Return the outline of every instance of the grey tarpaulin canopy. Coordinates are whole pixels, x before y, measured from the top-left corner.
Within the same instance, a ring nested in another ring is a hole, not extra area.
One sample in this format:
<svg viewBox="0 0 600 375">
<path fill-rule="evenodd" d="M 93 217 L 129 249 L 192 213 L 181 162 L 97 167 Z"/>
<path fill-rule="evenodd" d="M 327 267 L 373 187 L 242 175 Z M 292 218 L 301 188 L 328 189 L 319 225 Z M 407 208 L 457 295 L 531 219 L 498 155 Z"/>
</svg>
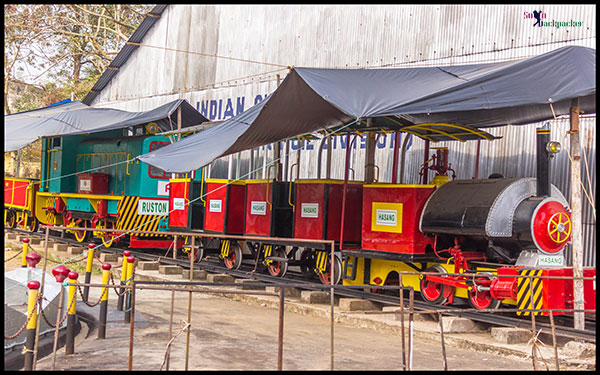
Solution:
<svg viewBox="0 0 600 375">
<path fill-rule="evenodd" d="M 185 100 L 179 99 L 145 112 L 130 112 L 116 109 L 91 107 L 78 101 L 53 106 L 44 108 L 5 116 L 4 132 L 5 136 L 4 151 L 8 152 L 17 150 L 33 142 L 41 137 L 53 137 L 97 132 L 122 128 L 129 126 L 143 124 L 150 122 L 156 122 L 161 132 L 177 128 L 177 118 L 176 114 L 177 108 L 181 107 L 181 113 L 182 127 L 187 127 L 209 121 Z"/>
<path fill-rule="evenodd" d="M 557 115 L 568 114 L 572 98 L 579 98 L 580 109 L 587 113 L 595 113 L 595 49 L 575 46 L 568 46 L 531 58 L 505 62 L 437 67 L 378 69 L 329 69 L 295 68 L 268 98 L 232 119 L 153 152 L 140 156 L 140 160 L 169 172 L 187 172 L 205 166 L 217 158 L 281 140 L 348 123 L 357 119 L 373 118 L 375 123 L 389 126 L 396 122 L 396 129 L 422 123 L 447 123 L 481 128 L 510 125 L 519 125 L 542 121 L 553 118 L 549 98 Z"/>
</svg>

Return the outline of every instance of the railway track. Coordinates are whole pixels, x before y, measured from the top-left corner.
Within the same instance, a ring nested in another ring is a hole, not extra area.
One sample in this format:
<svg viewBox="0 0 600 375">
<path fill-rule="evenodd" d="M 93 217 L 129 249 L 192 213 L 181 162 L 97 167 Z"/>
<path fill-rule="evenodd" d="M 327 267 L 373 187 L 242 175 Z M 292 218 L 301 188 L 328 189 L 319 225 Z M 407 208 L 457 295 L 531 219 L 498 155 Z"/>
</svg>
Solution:
<svg viewBox="0 0 600 375">
<path fill-rule="evenodd" d="M 285 278 L 276 277 L 263 273 L 259 267 L 254 273 L 255 263 L 243 262 L 239 270 L 225 268 L 215 254 L 205 256 L 202 262 L 194 261 L 194 269 L 215 273 L 225 273 L 238 278 L 251 279 L 266 283 L 280 284 L 284 283 L 292 287 L 309 290 L 330 290 L 330 286 L 306 280 L 301 273 L 293 270 L 288 270 Z M 510 312 L 498 313 L 488 313 L 472 311 L 456 311 L 458 306 L 450 306 L 434 305 L 421 301 L 419 297 L 415 297 L 413 302 L 414 310 L 425 311 L 434 310 L 441 311 L 444 315 L 459 316 L 491 325 L 531 329 L 531 317 L 523 317 L 509 316 Z M 576 339 L 596 343 L 596 330 L 595 317 L 586 316 L 585 330 L 572 329 L 573 321 L 571 316 L 565 315 L 555 316 L 555 333 L 557 337 L 567 339 Z M 350 288 L 337 285 L 334 287 L 336 296 L 359 298 L 391 306 L 400 306 L 399 292 L 387 290 L 387 294 L 364 292 L 365 286 L 358 288 Z M 162 264 L 175 265 L 188 269 L 190 265 L 189 258 L 181 259 L 168 258 L 157 254 L 139 251 L 114 246 L 109 248 L 102 248 L 102 251 L 115 253 L 120 255 L 124 250 L 128 250 L 138 259 L 153 261 L 158 261 Z M 545 316 L 536 316 L 535 324 L 536 328 L 546 334 L 552 334 L 552 327 Z M 5 227 L 5 231 L 27 235 L 31 237 L 46 237 L 42 232 L 33 233 L 22 230 Z M 57 242 L 81 246 L 83 244 L 73 239 L 50 235 L 51 240 Z M 406 307 L 409 295 L 405 294 L 404 302 Z M 390 296 L 390 292 L 396 294 Z"/>
</svg>

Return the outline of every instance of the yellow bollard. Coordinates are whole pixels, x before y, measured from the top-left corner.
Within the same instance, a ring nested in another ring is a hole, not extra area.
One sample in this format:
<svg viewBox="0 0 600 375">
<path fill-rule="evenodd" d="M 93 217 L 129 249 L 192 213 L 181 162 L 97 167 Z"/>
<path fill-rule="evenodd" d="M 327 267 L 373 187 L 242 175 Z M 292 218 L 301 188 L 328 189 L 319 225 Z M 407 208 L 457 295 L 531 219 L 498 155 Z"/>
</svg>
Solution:
<svg viewBox="0 0 600 375">
<path fill-rule="evenodd" d="M 127 289 L 125 301 L 125 309 L 124 322 L 129 323 L 131 314 L 131 290 Z M 132 256 L 127 257 L 127 268 L 126 285 L 128 286 L 132 284 L 130 278 L 132 277 L 135 258 Z"/>
<path fill-rule="evenodd" d="M 76 289 L 77 287 L 73 284 L 77 282 L 78 274 L 77 272 L 69 272 L 68 276 L 70 284 L 68 291 L 68 297 L 67 304 L 68 308 L 67 315 L 67 328 L 66 333 L 65 354 L 74 354 L 74 340 L 75 336 L 74 334 L 76 315 Z"/>
<path fill-rule="evenodd" d="M 117 304 L 117 311 L 123 311 L 124 291 L 123 285 L 125 285 L 125 283 L 128 277 L 127 276 L 127 257 L 129 257 L 131 253 L 130 251 L 126 250 L 123 253 L 123 259 L 121 269 L 121 274 L 119 294 Z"/>
<path fill-rule="evenodd" d="M 95 244 L 93 243 L 89 243 L 88 246 L 88 254 L 86 266 L 86 272 L 84 282 L 85 284 L 89 284 L 91 280 L 91 276 L 93 264 Z M 89 286 L 85 286 L 84 289 L 83 293 L 83 297 L 84 301 L 88 302 L 89 292 Z"/>
<path fill-rule="evenodd" d="M 104 339 L 106 334 L 106 324 L 108 303 L 108 299 L 109 291 L 108 287 L 102 287 L 101 292 L 102 293 L 101 298 L 100 311 L 99 320 L 98 339 Z M 109 264 L 102 264 L 102 285 L 108 285 L 109 281 L 111 265 Z"/>
<path fill-rule="evenodd" d="M 29 289 L 28 298 L 28 312 L 27 317 L 30 317 L 26 327 L 26 340 L 24 354 L 25 352 L 24 361 L 24 371 L 31 371 L 33 367 L 33 351 L 35 343 L 35 334 L 37 323 L 37 308 L 38 290 L 41 284 L 37 281 L 30 281 L 27 285 Z"/>
<path fill-rule="evenodd" d="M 23 242 L 22 262 L 22 266 L 23 268 L 27 267 L 27 262 L 26 257 L 28 253 L 30 239 L 28 238 L 23 238 L 22 242 Z"/>
</svg>

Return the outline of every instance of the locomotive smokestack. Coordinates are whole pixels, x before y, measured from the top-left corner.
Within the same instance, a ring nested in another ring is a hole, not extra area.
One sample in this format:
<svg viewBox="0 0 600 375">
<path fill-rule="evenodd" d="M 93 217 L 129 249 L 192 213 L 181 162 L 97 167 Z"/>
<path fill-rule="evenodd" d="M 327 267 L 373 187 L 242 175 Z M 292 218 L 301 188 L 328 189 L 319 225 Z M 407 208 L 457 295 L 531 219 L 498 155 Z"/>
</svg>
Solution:
<svg viewBox="0 0 600 375">
<path fill-rule="evenodd" d="M 537 184 L 537 197 L 546 196 L 550 196 L 550 159 L 552 155 L 547 149 L 547 145 L 549 144 L 550 132 L 549 123 L 546 123 L 543 127 L 536 129 L 536 156 L 537 166 L 536 170 Z"/>
</svg>

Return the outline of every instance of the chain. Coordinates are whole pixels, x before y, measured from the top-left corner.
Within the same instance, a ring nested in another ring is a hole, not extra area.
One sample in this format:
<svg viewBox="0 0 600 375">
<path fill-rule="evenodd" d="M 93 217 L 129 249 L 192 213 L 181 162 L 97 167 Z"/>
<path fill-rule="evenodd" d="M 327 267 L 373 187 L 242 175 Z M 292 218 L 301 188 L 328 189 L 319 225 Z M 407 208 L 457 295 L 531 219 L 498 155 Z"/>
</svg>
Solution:
<svg viewBox="0 0 600 375">
<path fill-rule="evenodd" d="M 76 299 L 76 295 L 72 298 L 68 308 L 66 309 L 65 314 L 61 319 L 59 323 L 58 322 L 58 326 L 62 325 L 62 324 L 68 315 L 68 312 L 71 308 Z M 50 327 L 55 328 L 56 328 L 56 325 L 54 325 L 51 323 L 50 323 L 45 314 L 43 309 L 41 309 L 42 315 L 45 321 Z M 47 301 L 48 301 L 45 297 L 43 298 Z"/>
<path fill-rule="evenodd" d="M 77 287 L 83 302 L 90 307 L 94 307 L 99 304 L 106 293 L 108 288 L 105 288 L 99 299 L 96 303 L 92 304 L 88 303 L 88 301 L 84 299 L 83 293 L 80 286 L 78 285 Z"/>
<path fill-rule="evenodd" d="M 15 258 L 21 254 L 23 250 L 22 249 L 16 254 L 14 254 L 16 255 L 6 260 L 5 259 L 5 263 Z"/>
<path fill-rule="evenodd" d="M 113 289 L 119 298 L 127 293 L 127 289 L 123 289 L 125 290 L 121 293 L 120 294 L 118 290 L 117 291 L 117 287 L 113 287 Z M 113 275 L 111 271 L 110 276 L 110 280 L 112 285 L 116 285 L 114 281 Z"/>
<path fill-rule="evenodd" d="M 4 336 L 5 340 L 10 340 L 15 338 L 21 334 L 31 319 L 35 310 L 35 306 L 29 313 L 29 315 L 26 320 L 24 324 L 14 335 L 10 336 Z M 38 304 L 41 298 L 42 297 L 38 295 L 38 297 L 36 301 L 34 306 Z"/>
</svg>

